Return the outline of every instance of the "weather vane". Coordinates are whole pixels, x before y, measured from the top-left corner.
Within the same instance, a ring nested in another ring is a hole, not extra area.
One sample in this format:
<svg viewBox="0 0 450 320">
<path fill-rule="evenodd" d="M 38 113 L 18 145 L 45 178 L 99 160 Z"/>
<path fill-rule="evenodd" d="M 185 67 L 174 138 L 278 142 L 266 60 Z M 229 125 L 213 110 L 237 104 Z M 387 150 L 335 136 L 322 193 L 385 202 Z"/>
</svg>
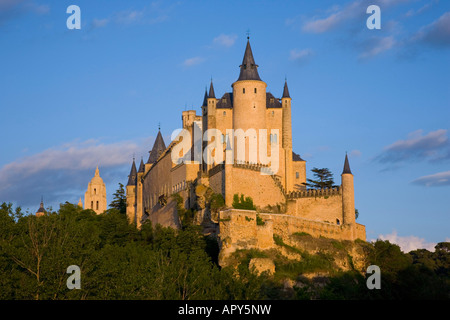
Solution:
<svg viewBox="0 0 450 320">
<path fill-rule="evenodd" d="M 247 33 L 247 39 L 251 38 L 250 37 L 250 29 L 247 29 L 246 35 Z"/>
</svg>

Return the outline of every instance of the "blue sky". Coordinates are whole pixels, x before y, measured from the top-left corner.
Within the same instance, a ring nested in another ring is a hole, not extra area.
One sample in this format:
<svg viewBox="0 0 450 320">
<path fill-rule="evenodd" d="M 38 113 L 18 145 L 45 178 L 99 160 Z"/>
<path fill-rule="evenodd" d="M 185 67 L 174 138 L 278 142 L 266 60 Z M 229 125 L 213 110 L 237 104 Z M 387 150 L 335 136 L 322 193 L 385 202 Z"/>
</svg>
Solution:
<svg viewBox="0 0 450 320">
<path fill-rule="evenodd" d="M 231 91 L 231 84 L 237 79 L 249 29 L 253 52 L 262 79 L 275 96 L 280 97 L 286 76 L 292 101 L 294 151 L 307 160 L 308 178 L 313 167 L 329 168 L 339 184 L 346 150 L 355 177 L 356 205 L 360 213 L 358 222 L 366 225 L 367 239 L 384 238 L 400 244 L 404 250 L 419 247 L 432 248 L 435 243 L 450 239 L 450 2 L 441 0 L 259 1 L 99 1 L 0 0 L 0 147 L 0 201 L 12 202 L 32 212 L 37 210 L 42 195 L 46 206 L 56 208 L 64 201 L 76 203 L 83 196 L 97 164 L 106 184 L 109 202 L 119 182 L 126 183 L 132 157 L 147 159 L 160 123 L 167 145 L 172 131 L 181 126 L 181 112 L 186 109 L 200 110 L 205 88 L 213 77 L 216 96 Z M 68 30 L 66 9 L 71 3 L 81 7 L 81 30 Z M 381 30 L 368 30 L 366 8 L 372 4 L 380 5 L 381 13 Z"/>
</svg>

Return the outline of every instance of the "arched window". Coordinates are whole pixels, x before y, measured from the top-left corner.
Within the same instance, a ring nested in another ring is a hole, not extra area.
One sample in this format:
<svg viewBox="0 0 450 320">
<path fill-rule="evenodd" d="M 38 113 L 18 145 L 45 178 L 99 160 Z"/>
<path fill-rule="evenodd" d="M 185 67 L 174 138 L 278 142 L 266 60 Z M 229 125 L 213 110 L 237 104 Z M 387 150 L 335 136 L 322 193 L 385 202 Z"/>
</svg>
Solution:
<svg viewBox="0 0 450 320">
<path fill-rule="evenodd" d="M 243 94 L 245 94 L 245 88 L 243 88 Z"/>
<path fill-rule="evenodd" d="M 96 188 L 94 188 L 94 194 L 98 194 L 96 192 Z"/>
<path fill-rule="evenodd" d="M 93 201 L 91 201 L 91 209 L 93 209 Z"/>
<path fill-rule="evenodd" d="M 336 219 L 336 224 L 339 225 L 340 225 L 340 220 L 338 219 Z"/>
<path fill-rule="evenodd" d="M 223 111 L 223 116 L 226 116 L 226 111 Z"/>
<path fill-rule="evenodd" d="M 99 210 L 99 201 L 96 201 L 96 210 Z"/>
<path fill-rule="evenodd" d="M 257 88 L 254 88 L 254 93 L 257 93 Z"/>
</svg>

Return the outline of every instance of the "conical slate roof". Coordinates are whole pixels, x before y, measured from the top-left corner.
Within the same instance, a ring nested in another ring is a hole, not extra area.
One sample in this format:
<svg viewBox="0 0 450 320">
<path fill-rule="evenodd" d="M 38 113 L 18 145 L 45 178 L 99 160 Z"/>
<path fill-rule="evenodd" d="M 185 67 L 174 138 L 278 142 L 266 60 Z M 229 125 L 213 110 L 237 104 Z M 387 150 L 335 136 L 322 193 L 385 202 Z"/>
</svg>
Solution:
<svg viewBox="0 0 450 320">
<path fill-rule="evenodd" d="M 128 181 L 127 186 L 132 186 L 136 185 L 137 180 L 137 176 L 136 167 L 134 159 L 133 160 L 133 161 Z"/>
<path fill-rule="evenodd" d="M 282 98 L 290 98 L 288 87 L 287 85 L 287 81 L 285 81 L 283 92 Z"/>
<path fill-rule="evenodd" d="M 166 146 L 163 139 L 160 131 L 158 131 L 158 134 L 155 140 L 155 142 L 151 151 L 150 152 L 149 158 L 147 162 L 148 163 L 150 164 L 155 163 L 161 154 L 166 148 Z"/>
<path fill-rule="evenodd" d="M 205 93 L 203 102 L 202 106 L 207 106 L 207 100 L 208 96 L 207 89 L 205 86 Z"/>
<path fill-rule="evenodd" d="M 249 40 L 248 39 L 243 60 L 241 65 L 240 66 L 240 74 L 238 80 L 238 81 L 243 80 L 257 80 L 261 81 L 257 70 L 258 66 L 255 62 L 252 52 Z"/>
<path fill-rule="evenodd" d="M 213 84 L 211 79 L 211 81 L 210 88 L 208 98 L 215 98 L 215 94 Z"/>
<path fill-rule="evenodd" d="M 141 160 L 138 172 L 145 172 L 145 167 L 142 157 Z"/>
<path fill-rule="evenodd" d="M 351 170 L 350 169 L 348 158 L 347 153 L 345 159 L 344 168 L 342 174 L 352 174 Z"/>
</svg>

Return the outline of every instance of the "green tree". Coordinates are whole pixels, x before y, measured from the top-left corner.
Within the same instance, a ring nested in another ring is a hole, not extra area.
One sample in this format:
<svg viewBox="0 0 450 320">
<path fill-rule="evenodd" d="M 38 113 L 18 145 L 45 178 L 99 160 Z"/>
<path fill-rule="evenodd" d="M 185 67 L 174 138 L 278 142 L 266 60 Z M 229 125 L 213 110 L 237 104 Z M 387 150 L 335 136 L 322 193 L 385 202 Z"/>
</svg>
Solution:
<svg viewBox="0 0 450 320">
<path fill-rule="evenodd" d="M 329 169 L 327 168 L 316 168 L 314 167 L 311 171 L 313 172 L 315 179 L 307 179 L 308 183 L 303 183 L 308 187 L 315 189 L 332 188 L 334 185 L 333 175 Z"/>
<path fill-rule="evenodd" d="M 123 183 L 119 183 L 119 187 L 113 195 L 113 200 L 108 207 L 117 209 L 120 213 L 125 214 L 126 214 L 126 205 L 127 207 L 125 191 Z"/>
</svg>

